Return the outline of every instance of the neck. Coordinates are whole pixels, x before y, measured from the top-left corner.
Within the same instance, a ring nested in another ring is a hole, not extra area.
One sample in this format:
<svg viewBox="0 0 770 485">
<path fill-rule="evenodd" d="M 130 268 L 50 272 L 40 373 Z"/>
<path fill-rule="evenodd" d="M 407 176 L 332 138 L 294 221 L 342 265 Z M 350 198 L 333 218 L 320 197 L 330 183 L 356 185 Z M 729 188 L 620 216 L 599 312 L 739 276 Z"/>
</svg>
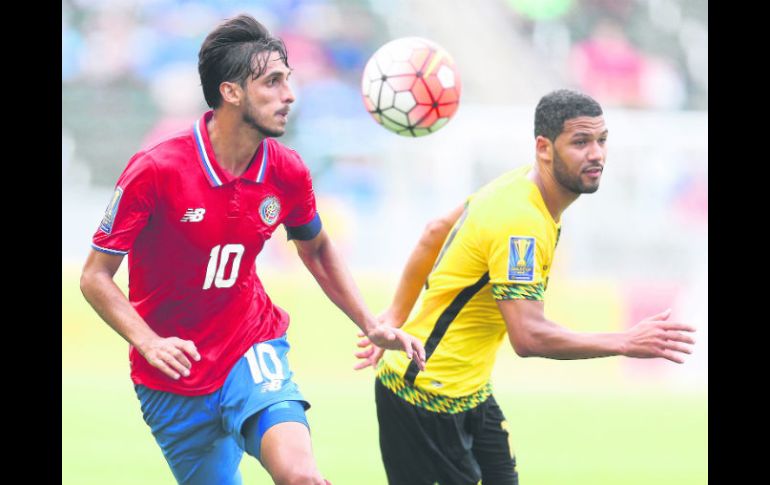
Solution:
<svg viewBox="0 0 770 485">
<path fill-rule="evenodd" d="M 536 162 L 528 177 L 538 188 L 544 201 L 546 206 L 554 221 L 558 223 L 562 213 L 568 206 L 578 198 L 580 194 L 575 193 L 566 189 L 554 178 L 553 174 L 545 170 L 541 169 L 540 163 Z"/>
<path fill-rule="evenodd" d="M 238 114 L 229 112 L 224 108 L 214 111 L 212 118 L 208 121 L 207 126 L 210 141 L 218 164 L 224 169 L 235 176 L 240 176 L 247 170 L 259 145 L 264 138 L 262 134 L 240 121 Z"/>
</svg>

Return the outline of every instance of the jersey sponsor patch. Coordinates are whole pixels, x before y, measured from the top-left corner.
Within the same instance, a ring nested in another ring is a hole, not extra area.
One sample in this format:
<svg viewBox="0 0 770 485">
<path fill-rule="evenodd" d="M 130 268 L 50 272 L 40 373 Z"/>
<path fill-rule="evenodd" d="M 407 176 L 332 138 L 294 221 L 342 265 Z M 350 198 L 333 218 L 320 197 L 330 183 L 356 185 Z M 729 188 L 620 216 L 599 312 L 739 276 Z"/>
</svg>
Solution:
<svg viewBox="0 0 770 485">
<path fill-rule="evenodd" d="M 534 281 L 535 259 L 535 237 L 510 236 L 509 245 L 508 272 L 508 280 L 512 281 L 529 282 Z"/>
<path fill-rule="evenodd" d="M 123 191 L 122 187 L 117 186 L 112 198 L 105 211 L 105 214 L 100 224 L 99 229 L 110 235 L 112 230 L 114 221 L 117 214 L 120 201 L 122 197 Z"/>
<path fill-rule="evenodd" d="M 272 195 L 265 198 L 260 204 L 259 209 L 260 216 L 264 223 L 271 227 L 276 221 L 280 213 L 281 206 L 278 198 Z"/>
</svg>

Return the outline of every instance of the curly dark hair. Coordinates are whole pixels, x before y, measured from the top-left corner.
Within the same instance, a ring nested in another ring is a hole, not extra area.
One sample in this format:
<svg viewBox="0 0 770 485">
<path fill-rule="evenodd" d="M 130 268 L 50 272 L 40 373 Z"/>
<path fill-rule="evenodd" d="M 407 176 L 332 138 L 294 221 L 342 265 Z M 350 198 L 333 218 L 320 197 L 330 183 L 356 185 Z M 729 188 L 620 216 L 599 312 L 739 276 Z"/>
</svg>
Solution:
<svg viewBox="0 0 770 485">
<path fill-rule="evenodd" d="M 604 114 L 598 102 L 589 96 L 572 90 L 560 89 L 547 94 L 540 99 L 535 111 L 534 135 L 546 137 L 553 142 L 563 130 L 565 120 L 583 116 L 594 117 Z"/>
</svg>

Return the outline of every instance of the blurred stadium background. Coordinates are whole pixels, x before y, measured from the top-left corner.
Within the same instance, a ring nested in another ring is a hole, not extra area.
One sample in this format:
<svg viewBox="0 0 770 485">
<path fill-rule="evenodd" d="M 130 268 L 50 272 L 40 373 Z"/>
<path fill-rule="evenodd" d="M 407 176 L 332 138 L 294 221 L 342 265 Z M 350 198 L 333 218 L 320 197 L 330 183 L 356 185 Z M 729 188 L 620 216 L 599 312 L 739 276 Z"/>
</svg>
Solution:
<svg viewBox="0 0 770 485">
<path fill-rule="evenodd" d="M 143 422 L 128 376 L 127 347 L 87 306 L 77 288 L 78 272 L 120 172 L 133 152 L 170 132 L 187 127 L 205 110 L 197 73 L 197 53 L 205 34 L 221 20 L 242 12 L 251 13 L 286 41 L 297 98 L 283 142 L 299 151 L 313 173 L 319 208 L 327 229 L 344 253 L 372 308 L 378 312 L 390 297 L 401 268 L 426 222 L 460 203 L 464 197 L 500 173 L 533 160 L 532 122 L 535 102 L 552 88 L 573 87 L 591 94 L 605 107 L 610 149 L 601 190 L 578 201 L 566 212 L 546 307 L 548 315 L 573 329 L 598 331 L 619 330 L 670 306 L 674 319 L 698 326 L 696 349 L 684 365 L 614 358 L 569 363 L 518 358 L 508 346 L 501 350 L 493 383 L 509 422 L 524 484 L 702 484 L 707 482 L 708 276 L 708 27 L 707 0 L 221 0 L 63 0 L 62 5 L 62 471 L 65 484 L 165 484 L 174 481 Z M 299 384 L 314 405 L 310 416 L 319 463 L 335 485 L 385 484 L 377 447 L 371 373 L 353 373 L 354 328 L 321 294 L 279 229 L 258 259 L 258 271 L 275 301 L 291 313 L 292 362 Z M 359 93 L 360 74 L 368 57 L 384 42 L 410 34 L 436 40 L 453 55 L 463 80 L 463 96 L 456 117 L 438 133 L 419 139 L 400 138 L 378 126 L 365 111 Z M 270 483 L 262 469 L 244 460 L 245 483 Z"/>
</svg>

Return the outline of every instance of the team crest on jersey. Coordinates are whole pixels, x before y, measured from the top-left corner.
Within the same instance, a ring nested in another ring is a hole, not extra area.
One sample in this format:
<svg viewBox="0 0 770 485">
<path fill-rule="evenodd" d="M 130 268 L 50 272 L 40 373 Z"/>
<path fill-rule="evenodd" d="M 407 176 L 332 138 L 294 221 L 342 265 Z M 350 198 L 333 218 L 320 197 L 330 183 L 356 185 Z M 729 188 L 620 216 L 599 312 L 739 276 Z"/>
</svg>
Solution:
<svg viewBox="0 0 770 485">
<path fill-rule="evenodd" d="M 264 223 L 270 226 L 274 224 L 278 218 L 281 208 L 279 200 L 276 196 L 271 195 L 265 198 L 260 204 L 259 209 L 260 216 Z"/>
<path fill-rule="evenodd" d="M 508 279 L 512 281 L 530 282 L 534 281 L 535 257 L 535 237 L 511 236 L 509 240 Z"/>
<path fill-rule="evenodd" d="M 117 186 L 112 198 L 105 211 L 105 214 L 100 224 L 99 229 L 110 235 L 112 230 L 114 221 L 118 210 L 119 204 L 123 194 L 123 190 L 121 187 Z"/>
</svg>

